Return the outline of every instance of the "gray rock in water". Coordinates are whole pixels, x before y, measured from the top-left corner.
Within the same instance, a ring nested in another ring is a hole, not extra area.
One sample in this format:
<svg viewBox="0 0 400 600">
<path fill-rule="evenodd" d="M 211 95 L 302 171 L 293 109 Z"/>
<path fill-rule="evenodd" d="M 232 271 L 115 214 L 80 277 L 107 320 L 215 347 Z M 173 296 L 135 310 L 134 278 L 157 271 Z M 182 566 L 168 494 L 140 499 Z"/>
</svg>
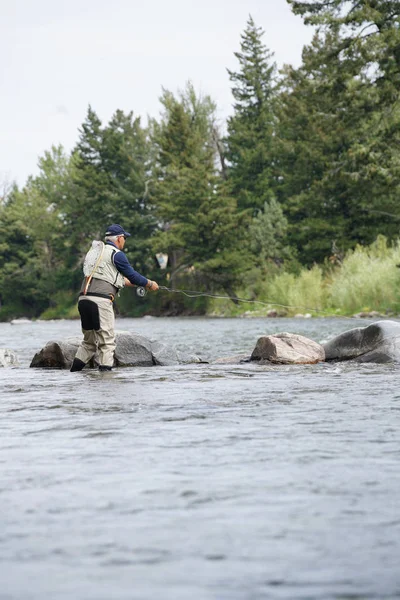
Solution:
<svg viewBox="0 0 400 600">
<path fill-rule="evenodd" d="M 178 364 L 209 364 L 209 362 L 207 361 L 202 360 L 200 357 L 195 354 L 187 353 L 188 352 L 177 351 L 177 355 L 179 362 Z"/>
<path fill-rule="evenodd" d="M 204 362 L 196 355 L 179 351 L 174 347 L 158 341 L 151 341 L 151 348 L 154 364 L 158 366 L 172 366 L 182 364 L 191 364 Z"/>
<path fill-rule="evenodd" d="M 69 369 L 71 366 L 81 340 L 76 337 L 71 338 L 66 338 L 65 340 L 49 341 L 40 351 L 36 353 L 31 362 L 30 367 L 35 368 L 50 368 Z"/>
<path fill-rule="evenodd" d="M 365 318 L 363 319 L 370 318 L 376 318 L 384 316 L 380 313 L 376 311 L 372 311 L 370 312 L 361 312 L 353 315 L 354 318 Z"/>
<path fill-rule="evenodd" d="M 272 335 L 260 337 L 254 350 L 251 356 L 251 361 L 262 361 L 266 360 L 273 363 L 284 364 L 314 364 L 325 360 L 325 354 L 322 346 L 316 342 L 300 335 L 288 333 L 281 333 Z"/>
<path fill-rule="evenodd" d="M 139 334 L 127 332 L 116 332 L 116 339 L 115 362 L 116 366 L 136 366 L 141 367 L 154 365 L 151 341 L 147 338 Z"/>
<path fill-rule="evenodd" d="M 173 365 L 202 362 L 198 356 L 178 352 L 174 347 L 156 341 L 152 341 L 139 334 L 121 331 L 116 333 L 115 366 L 133 366 L 138 367 L 160 365 L 169 366 Z M 37 368 L 49 368 L 70 369 L 79 345 L 82 339 L 75 337 L 56 341 L 50 341 L 33 357 L 30 367 Z M 98 365 L 98 360 L 96 355 L 87 367 L 94 367 Z"/>
<path fill-rule="evenodd" d="M 156 340 L 151 340 L 141 335 L 128 332 L 121 332 L 116 334 L 116 342 L 117 346 L 115 356 L 117 366 L 172 366 L 182 364 L 189 364 L 202 362 L 198 356 L 178 351 L 175 347 Z"/>
<path fill-rule="evenodd" d="M 4 367 L 17 366 L 18 364 L 18 360 L 17 356 L 15 352 L 9 349 L 0 349 L 0 368 Z"/>
<path fill-rule="evenodd" d="M 236 365 L 239 364 L 246 363 L 250 361 L 250 356 L 247 354 L 238 354 L 240 355 L 229 356 L 216 359 L 213 363 L 214 364 Z"/>
<path fill-rule="evenodd" d="M 334 360 L 354 360 L 358 362 L 374 362 L 378 363 L 395 362 L 400 362 L 400 323 L 395 321 L 387 320 L 383 321 L 378 321 L 365 327 L 355 328 L 341 334 L 323 345 L 327 361 Z"/>
<path fill-rule="evenodd" d="M 158 341 L 152 341 L 151 344 L 151 350 L 153 359 L 155 365 L 160 366 L 172 366 L 180 364 L 178 352 L 175 348 Z"/>
</svg>

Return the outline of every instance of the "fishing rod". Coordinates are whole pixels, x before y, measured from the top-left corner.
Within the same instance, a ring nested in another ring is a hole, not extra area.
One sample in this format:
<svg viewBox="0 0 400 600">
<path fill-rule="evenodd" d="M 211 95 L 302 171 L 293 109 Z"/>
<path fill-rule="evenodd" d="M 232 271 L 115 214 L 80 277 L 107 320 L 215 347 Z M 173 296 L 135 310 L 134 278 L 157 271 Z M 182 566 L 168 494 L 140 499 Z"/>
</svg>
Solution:
<svg viewBox="0 0 400 600">
<path fill-rule="evenodd" d="M 159 290 L 166 291 L 170 293 L 178 293 L 190 298 L 207 297 L 209 298 L 230 300 L 238 302 L 256 304 L 270 307 L 274 306 L 282 308 L 295 309 L 300 309 L 312 312 L 320 313 L 332 316 L 331 314 L 320 309 L 307 307 L 298 305 L 286 305 L 270 301 L 266 302 L 264 301 L 248 299 L 235 296 L 231 296 L 212 294 L 205 292 L 190 290 L 170 288 L 163 286 L 159 286 Z M 136 293 L 138 296 L 144 298 L 147 294 L 147 289 L 141 286 L 136 288 Z"/>
</svg>

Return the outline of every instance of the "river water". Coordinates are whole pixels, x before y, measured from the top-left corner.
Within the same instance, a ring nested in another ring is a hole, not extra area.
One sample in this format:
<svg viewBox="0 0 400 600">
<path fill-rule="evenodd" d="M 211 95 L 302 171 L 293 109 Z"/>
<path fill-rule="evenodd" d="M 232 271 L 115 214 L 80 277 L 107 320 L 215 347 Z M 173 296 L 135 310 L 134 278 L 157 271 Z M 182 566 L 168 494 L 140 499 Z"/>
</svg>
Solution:
<svg viewBox="0 0 400 600">
<path fill-rule="evenodd" d="M 400 406 L 399 369 L 396 365 L 323 364 L 310 366 L 202 365 L 121 369 L 108 373 L 28 369 L 32 355 L 48 341 L 80 333 L 78 321 L 0 324 L 0 345 L 17 351 L 21 366 L 0 370 L 0 600 L 136 600 L 379 599 L 400 598 Z M 117 320 L 117 329 L 132 331 L 173 344 L 209 360 L 238 353 L 251 353 L 259 336 L 286 330 L 322 341 L 367 321 L 336 319 L 178 319 L 146 318 Z"/>
</svg>

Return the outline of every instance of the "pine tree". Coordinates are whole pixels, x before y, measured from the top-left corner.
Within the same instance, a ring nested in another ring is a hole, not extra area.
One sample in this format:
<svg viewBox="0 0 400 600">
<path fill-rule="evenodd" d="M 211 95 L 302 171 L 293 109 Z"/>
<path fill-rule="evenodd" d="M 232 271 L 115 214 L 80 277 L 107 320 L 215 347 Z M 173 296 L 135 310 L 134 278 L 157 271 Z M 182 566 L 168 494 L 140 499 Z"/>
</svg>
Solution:
<svg viewBox="0 0 400 600">
<path fill-rule="evenodd" d="M 239 210 L 247 209 L 254 213 L 263 209 L 264 203 L 270 199 L 273 175 L 273 142 L 275 121 L 273 103 L 274 103 L 276 67 L 272 59 L 273 55 L 262 42 L 264 31 L 255 25 L 254 21 L 250 15 L 245 31 L 241 36 L 241 52 L 234 53 L 239 62 L 239 72 L 228 71 L 230 79 L 233 84 L 232 91 L 234 99 L 234 114 L 227 120 L 228 136 L 226 140 L 227 151 L 226 156 L 229 164 L 228 179 L 232 195 L 237 199 Z"/>
<path fill-rule="evenodd" d="M 150 264 L 150 240 L 155 224 L 147 190 L 151 177 L 151 150 L 149 142 L 147 129 L 142 127 L 140 117 L 134 117 L 132 112 L 125 115 L 122 110 L 117 110 L 108 124 L 104 129 L 101 153 L 103 169 L 108 174 L 109 198 L 113 212 L 108 217 L 114 222 L 122 222 L 125 229 L 130 232 L 132 236 L 127 245 L 130 259 L 137 269 L 148 272 Z"/>
<path fill-rule="evenodd" d="M 169 253 L 172 283 L 180 274 L 189 273 L 202 278 L 202 283 L 209 288 L 216 287 L 222 288 L 231 293 L 238 280 L 240 269 L 244 268 L 243 259 L 238 258 L 241 253 L 239 219 L 235 200 L 226 193 L 224 183 L 217 170 L 217 151 L 214 140 L 215 126 L 215 106 L 209 97 L 197 97 L 192 85 L 188 84 L 184 92 L 177 98 L 165 90 L 161 100 L 165 110 L 160 124 L 154 124 L 154 139 L 158 149 L 157 164 L 155 170 L 156 181 L 151 185 L 151 197 L 156 206 L 159 220 L 159 231 L 155 238 L 153 246 L 155 250 Z"/>
<path fill-rule="evenodd" d="M 83 193 L 80 187 L 76 184 L 77 158 L 76 154 L 68 155 L 62 146 L 53 147 L 38 160 L 39 174 L 30 180 L 30 184 L 25 191 L 34 190 L 39 203 L 44 203 L 48 215 L 52 215 L 53 219 L 51 226 L 44 230 L 42 237 L 51 248 L 50 253 L 54 262 L 52 269 L 55 281 L 54 286 L 59 290 L 75 290 L 79 285 L 81 278 L 81 252 L 79 248 L 84 248 L 87 242 L 81 229 L 82 219 L 74 219 L 78 206 L 85 206 L 82 201 Z M 48 222 L 47 217 L 43 221 L 45 227 Z M 28 193 L 25 199 L 28 203 L 30 197 Z M 54 294 L 49 285 L 49 295 Z"/>
<path fill-rule="evenodd" d="M 255 217 L 253 217 L 249 230 L 250 248 L 255 258 L 255 263 L 265 271 L 267 270 L 268 263 L 272 262 L 278 265 L 282 264 L 285 259 L 291 258 L 292 253 L 286 244 L 287 234 L 287 220 L 279 203 L 273 197 L 269 202 L 265 202 L 263 210 L 259 210 Z"/>
<path fill-rule="evenodd" d="M 73 179 L 77 192 L 69 206 L 67 216 L 76 234 L 77 251 L 81 257 L 91 239 L 103 239 L 107 226 L 113 223 L 121 223 L 132 235 L 128 247 L 130 259 L 138 270 L 148 268 L 149 254 L 150 250 L 148 240 L 154 227 L 150 206 L 147 200 L 147 183 L 150 177 L 150 148 L 146 129 L 141 126 L 140 118 L 135 118 L 132 113 L 125 114 L 118 109 L 108 124 L 104 127 L 94 111 L 89 106 L 87 117 L 80 130 L 80 138 L 73 154 L 75 168 L 73 174 Z"/>
<path fill-rule="evenodd" d="M 400 189 L 400 165 L 397 157 L 400 132 L 400 112 L 397 105 L 400 68 L 398 50 L 400 46 L 399 3 L 378 1 L 346 2 L 337 0 L 307 3 L 290 1 L 296 13 L 302 14 L 306 21 L 318 25 L 319 30 L 310 46 L 304 50 L 301 69 L 287 69 L 285 83 L 280 98 L 278 167 L 281 171 L 278 197 L 283 204 L 290 223 L 289 233 L 291 240 L 299 250 L 301 259 L 306 262 L 320 261 L 329 254 L 333 243 L 345 250 L 358 242 L 369 244 L 382 232 L 392 238 L 397 236 L 397 224 L 393 216 L 399 213 L 398 200 Z"/>
<path fill-rule="evenodd" d="M 36 316 L 49 306 L 58 290 L 57 280 L 58 270 L 63 268 L 63 255 L 60 251 L 62 236 L 62 224 L 54 204 L 50 204 L 35 184 L 31 177 L 22 191 L 15 186 L 7 201 L 0 209 L 0 279 L 1 301 L 12 316 L 19 315 Z"/>
<path fill-rule="evenodd" d="M 109 177 L 104 167 L 102 154 L 104 133 L 101 121 L 93 109 L 89 106 L 86 118 L 81 127 L 79 140 L 74 150 L 75 168 L 73 179 L 78 192 L 69 207 L 68 218 L 73 228 L 77 233 L 76 243 L 78 252 L 82 253 L 89 240 L 103 237 L 105 228 L 112 217 L 113 209 L 109 191 Z"/>
</svg>

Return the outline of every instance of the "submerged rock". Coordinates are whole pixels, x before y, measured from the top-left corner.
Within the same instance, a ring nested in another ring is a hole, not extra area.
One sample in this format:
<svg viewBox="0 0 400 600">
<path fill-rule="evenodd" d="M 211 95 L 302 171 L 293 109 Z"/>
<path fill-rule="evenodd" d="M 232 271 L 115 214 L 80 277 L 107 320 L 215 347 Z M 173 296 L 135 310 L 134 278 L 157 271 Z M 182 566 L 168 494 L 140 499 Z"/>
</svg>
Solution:
<svg viewBox="0 0 400 600">
<path fill-rule="evenodd" d="M 200 363 L 204 362 L 197 355 L 180 351 L 174 347 L 159 341 L 151 341 L 151 350 L 154 364 L 158 366 L 172 366 L 182 364 L 187 364 Z"/>
<path fill-rule="evenodd" d="M 219 358 L 214 361 L 213 360 L 213 364 L 221 364 L 232 365 L 245 363 L 250 362 L 250 356 L 246 354 L 240 354 L 238 355 L 230 356 Z"/>
<path fill-rule="evenodd" d="M 354 360 L 358 362 L 374 362 L 378 363 L 393 362 L 400 362 L 400 323 L 395 321 L 387 320 L 383 321 L 378 321 L 367 326 L 352 329 L 341 334 L 323 345 L 327 361 L 334 360 Z"/>
<path fill-rule="evenodd" d="M 325 360 L 325 355 L 323 347 L 316 342 L 300 335 L 288 333 L 280 333 L 272 335 L 260 337 L 254 350 L 251 356 L 251 361 L 267 361 L 280 364 L 314 364 Z"/>
<path fill-rule="evenodd" d="M 0 368 L 4 367 L 17 366 L 18 364 L 18 360 L 17 356 L 15 352 L 9 349 L 0 349 Z"/>
<path fill-rule="evenodd" d="M 174 347 L 157 341 L 153 341 L 139 334 L 128 332 L 116 332 L 115 366 L 136 366 L 140 367 L 157 365 L 162 366 L 168 366 L 191 363 L 198 363 L 202 362 L 198 356 L 177 351 Z M 82 338 L 74 337 L 61 340 L 48 342 L 33 358 L 30 367 L 35 368 L 49 368 L 70 369 L 70 368 Z M 95 356 L 94 359 L 88 363 L 87 368 L 95 367 L 99 364 Z"/>
</svg>

